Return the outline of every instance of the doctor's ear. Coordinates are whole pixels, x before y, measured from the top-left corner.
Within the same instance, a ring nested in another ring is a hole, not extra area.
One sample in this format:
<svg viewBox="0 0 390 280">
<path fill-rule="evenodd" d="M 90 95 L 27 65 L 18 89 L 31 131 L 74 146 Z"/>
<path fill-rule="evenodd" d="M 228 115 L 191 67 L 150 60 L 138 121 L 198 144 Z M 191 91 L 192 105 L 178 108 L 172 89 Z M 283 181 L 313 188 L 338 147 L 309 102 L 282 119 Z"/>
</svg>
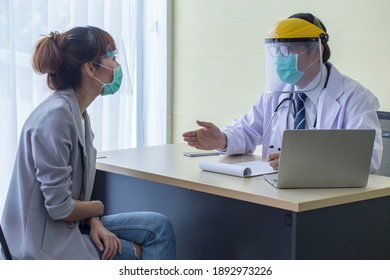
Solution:
<svg viewBox="0 0 390 280">
<path fill-rule="evenodd" d="M 324 50 L 324 48 L 322 44 L 321 45 L 321 52 L 319 48 L 313 48 L 315 49 L 311 52 L 312 56 L 312 59 L 317 61 L 318 60 L 319 60 Z"/>
<path fill-rule="evenodd" d="M 319 59 L 321 55 L 322 56 L 324 52 L 324 46 L 325 45 L 321 44 L 321 51 L 318 55 L 318 59 Z"/>
</svg>

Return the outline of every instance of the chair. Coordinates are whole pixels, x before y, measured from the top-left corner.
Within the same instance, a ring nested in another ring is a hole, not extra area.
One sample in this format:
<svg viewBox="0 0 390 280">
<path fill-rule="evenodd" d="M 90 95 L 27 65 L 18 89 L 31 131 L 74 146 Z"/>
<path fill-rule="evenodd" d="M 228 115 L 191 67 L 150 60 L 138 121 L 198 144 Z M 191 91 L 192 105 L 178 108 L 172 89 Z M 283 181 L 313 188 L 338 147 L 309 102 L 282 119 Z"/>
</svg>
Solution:
<svg viewBox="0 0 390 280">
<path fill-rule="evenodd" d="M 380 175 L 386 176 L 390 176 L 390 112 L 380 111 L 377 112 L 380 123 L 382 130 L 383 148 L 383 152 L 382 161 L 379 169 L 377 174 Z"/>
<path fill-rule="evenodd" d="M 12 260 L 12 258 L 9 250 L 8 245 L 5 239 L 5 237 L 3 231 L 1 227 L 1 224 L 0 226 L 0 237 L 1 247 L 4 253 L 4 255 L 7 261 L 8 260 Z"/>
</svg>

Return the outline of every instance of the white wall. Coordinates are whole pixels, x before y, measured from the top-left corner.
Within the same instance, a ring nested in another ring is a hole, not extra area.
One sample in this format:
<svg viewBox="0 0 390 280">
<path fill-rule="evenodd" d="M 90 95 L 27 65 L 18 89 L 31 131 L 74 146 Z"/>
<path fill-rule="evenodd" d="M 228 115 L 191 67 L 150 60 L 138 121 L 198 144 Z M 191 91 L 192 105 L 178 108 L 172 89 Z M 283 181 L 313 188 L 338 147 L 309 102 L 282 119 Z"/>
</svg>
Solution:
<svg viewBox="0 0 390 280">
<path fill-rule="evenodd" d="M 345 0 L 341 1 L 267 0 L 173 0 L 173 62 L 172 66 L 173 107 L 173 142 L 182 142 L 181 134 L 196 127 L 195 120 L 200 119 L 214 122 L 219 126 L 228 125 L 235 118 L 248 111 L 260 94 L 265 84 L 264 48 L 263 39 L 270 28 L 278 21 L 298 12 L 310 12 L 320 18 L 325 25 L 330 36 L 329 44 L 332 54 L 330 61 L 340 70 L 349 76 L 359 81 L 377 95 L 381 103 L 381 110 L 390 111 L 390 95 L 386 92 L 390 85 L 390 23 L 389 18 L 390 0 Z"/>
</svg>

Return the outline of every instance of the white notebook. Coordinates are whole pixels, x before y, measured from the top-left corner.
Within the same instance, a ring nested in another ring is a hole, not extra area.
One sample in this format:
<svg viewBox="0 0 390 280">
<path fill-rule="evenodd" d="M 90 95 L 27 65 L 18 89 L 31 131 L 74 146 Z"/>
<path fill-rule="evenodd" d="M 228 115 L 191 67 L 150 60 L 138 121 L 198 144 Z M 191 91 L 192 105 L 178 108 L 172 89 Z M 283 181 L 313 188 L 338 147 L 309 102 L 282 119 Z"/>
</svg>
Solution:
<svg viewBox="0 0 390 280">
<path fill-rule="evenodd" d="M 219 161 L 214 161 L 202 160 L 199 164 L 200 169 L 206 171 L 224 174 L 241 177 L 251 177 L 258 176 L 266 174 L 275 173 L 276 171 L 270 166 L 268 162 L 263 161 L 259 160 L 236 163 L 231 164 L 218 162 Z"/>
</svg>

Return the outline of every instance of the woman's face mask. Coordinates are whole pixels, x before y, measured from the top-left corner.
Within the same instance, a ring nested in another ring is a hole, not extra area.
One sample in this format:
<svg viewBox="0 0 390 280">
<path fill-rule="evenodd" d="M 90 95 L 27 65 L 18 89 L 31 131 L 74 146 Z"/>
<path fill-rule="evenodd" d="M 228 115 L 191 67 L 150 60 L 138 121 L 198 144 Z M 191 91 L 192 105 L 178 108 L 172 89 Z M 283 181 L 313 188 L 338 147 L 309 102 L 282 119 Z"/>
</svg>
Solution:
<svg viewBox="0 0 390 280">
<path fill-rule="evenodd" d="M 103 91 L 100 95 L 103 96 L 107 95 L 111 95 L 117 92 L 119 89 L 121 85 L 123 75 L 122 70 L 120 64 L 115 68 L 113 69 L 110 68 L 101 64 L 98 64 L 101 66 L 105 68 L 113 71 L 113 79 L 111 83 L 107 84 L 103 83 L 102 81 L 95 77 L 95 79 L 101 83 L 102 83 Z"/>
</svg>

